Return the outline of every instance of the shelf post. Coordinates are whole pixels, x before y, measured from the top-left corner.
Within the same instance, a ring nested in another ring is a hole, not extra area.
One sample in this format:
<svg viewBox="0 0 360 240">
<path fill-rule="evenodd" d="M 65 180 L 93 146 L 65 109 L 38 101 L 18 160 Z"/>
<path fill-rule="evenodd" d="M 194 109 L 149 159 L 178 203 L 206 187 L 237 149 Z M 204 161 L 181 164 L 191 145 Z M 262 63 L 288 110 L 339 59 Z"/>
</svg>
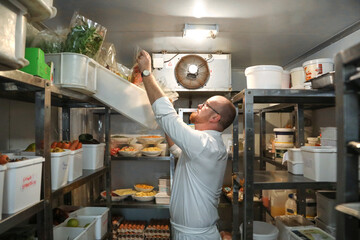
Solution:
<svg viewBox="0 0 360 240">
<path fill-rule="evenodd" d="M 262 111 L 260 113 L 260 170 L 266 170 L 266 162 L 263 160 L 265 156 L 265 151 L 267 150 L 266 145 L 266 113 Z"/>
<path fill-rule="evenodd" d="M 111 110 L 108 106 L 105 109 L 105 144 L 106 142 L 104 161 L 105 161 L 106 171 L 105 179 L 106 199 L 106 204 L 109 209 L 108 218 L 108 231 L 107 231 L 110 235 L 108 236 L 111 236 L 111 227 L 112 223 L 111 218 L 111 211 L 112 207 L 111 200 L 112 199 L 111 194 L 112 191 L 111 186 L 111 163 L 110 148 L 110 144 L 111 124 Z"/>
<path fill-rule="evenodd" d="M 239 207 L 238 196 L 239 186 L 235 178 L 236 178 L 236 174 L 234 175 L 232 177 L 233 193 L 232 210 L 233 214 L 232 215 L 233 219 L 232 220 L 232 240 L 239 239 Z M 239 104 L 235 104 L 236 112 L 235 118 L 233 124 L 233 148 L 232 167 L 232 171 L 233 173 L 237 173 L 239 170 L 239 134 L 238 130 L 239 120 L 238 114 L 239 110 Z"/>
<path fill-rule="evenodd" d="M 70 111 L 70 107 L 65 106 L 63 107 L 62 108 L 62 140 L 65 141 L 70 141 L 70 122 L 71 118 Z M 72 197 L 71 192 L 64 194 L 63 199 L 64 204 L 67 205 L 72 205 Z"/>
<path fill-rule="evenodd" d="M 304 105 L 302 104 L 297 104 L 295 105 L 296 117 L 295 121 L 296 127 L 296 138 L 295 145 L 298 149 L 299 148 L 305 145 L 305 139 L 304 134 L 305 136 L 304 129 L 305 126 L 304 121 Z"/>
<path fill-rule="evenodd" d="M 52 239 L 53 235 L 53 229 L 52 224 L 53 220 L 52 215 L 52 210 L 51 203 L 52 205 L 51 180 L 51 156 L 50 152 L 51 128 L 51 86 L 49 81 L 45 81 L 44 90 L 35 93 L 35 129 L 36 155 L 45 157 L 45 161 L 43 165 L 42 176 L 42 192 L 41 196 L 44 200 L 44 211 L 37 214 L 37 227 L 39 239 Z"/>
</svg>

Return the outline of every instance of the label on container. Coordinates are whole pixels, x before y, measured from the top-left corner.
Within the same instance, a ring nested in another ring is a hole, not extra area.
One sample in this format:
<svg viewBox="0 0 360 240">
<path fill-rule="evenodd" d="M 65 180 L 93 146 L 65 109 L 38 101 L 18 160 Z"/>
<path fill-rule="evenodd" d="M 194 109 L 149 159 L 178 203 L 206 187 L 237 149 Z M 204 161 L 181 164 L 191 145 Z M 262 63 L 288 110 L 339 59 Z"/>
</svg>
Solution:
<svg viewBox="0 0 360 240">
<path fill-rule="evenodd" d="M 304 67 L 306 77 L 306 81 L 310 81 L 309 80 L 314 78 L 323 74 L 323 64 L 312 64 L 312 65 Z"/>
<path fill-rule="evenodd" d="M 34 174 L 33 175 L 25 176 L 23 177 L 21 187 L 21 191 L 23 191 L 31 187 L 32 187 L 36 186 L 37 182 L 37 180 Z"/>
</svg>

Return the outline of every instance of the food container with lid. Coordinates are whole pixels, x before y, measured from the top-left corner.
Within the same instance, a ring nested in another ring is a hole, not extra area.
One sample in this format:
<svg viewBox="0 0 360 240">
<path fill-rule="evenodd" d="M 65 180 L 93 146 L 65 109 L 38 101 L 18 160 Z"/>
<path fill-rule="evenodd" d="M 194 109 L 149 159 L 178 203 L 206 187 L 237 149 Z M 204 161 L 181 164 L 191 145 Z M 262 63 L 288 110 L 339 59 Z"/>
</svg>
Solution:
<svg viewBox="0 0 360 240">
<path fill-rule="evenodd" d="M 287 71 L 284 70 L 282 74 L 282 78 L 281 89 L 289 89 L 290 87 L 290 73 L 291 72 Z"/>
<path fill-rule="evenodd" d="M 276 148 L 292 148 L 294 144 L 294 129 L 290 128 L 274 128 L 275 138 L 274 143 Z"/>
<path fill-rule="evenodd" d="M 321 58 L 319 59 L 310 60 L 305 62 L 304 62 L 302 66 L 303 66 L 305 72 L 306 80 L 306 81 L 310 81 L 309 80 L 334 70 L 334 63 L 332 59 L 328 58 Z"/>
<path fill-rule="evenodd" d="M 303 67 L 298 67 L 290 70 L 291 79 L 291 83 L 292 89 L 304 89 L 305 76 L 305 72 Z"/>
<path fill-rule="evenodd" d="M 245 73 L 247 80 L 247 88 L 250 89 L 281 89 L 282 84 L 282 77 L 283 69 L 281 66 L 271 65 L 258 65 L 256 66 L 252 66 L 245 69 Z"/>
</svg>

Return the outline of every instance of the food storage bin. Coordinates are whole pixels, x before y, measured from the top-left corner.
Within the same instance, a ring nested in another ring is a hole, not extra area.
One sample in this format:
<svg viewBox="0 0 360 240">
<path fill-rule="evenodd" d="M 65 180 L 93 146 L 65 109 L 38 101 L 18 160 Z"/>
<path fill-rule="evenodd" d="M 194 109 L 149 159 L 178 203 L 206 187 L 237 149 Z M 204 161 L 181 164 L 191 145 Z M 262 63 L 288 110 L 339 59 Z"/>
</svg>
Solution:
<svg viewBox="0 0 360 240">
<path fill-rule="evenodd" d="M 273 225 L 265 222 L 257 221 L 253 221 L 253 239 L 256 240 L 277 240 L 278 234 L 279 234 L 279 230 Z M 240 227 L 240 231 L 241 239 L 243 239 L 242 228 L 243 224 L 241 224 Z"/>
<path fill-rule="evenodd" d="M 283 216 L 279 216 L 275 217 L 275 222 L 276 226 L 279 230 L 279 240 L 289 240 L 290 238 L 290 231 L 295 228 L 300 227 L 307 227 L 309 226 L 313 228 L 314 224 L 302 216 L 298 215 L 291 215 L 287 216 L 285 215 Z"/>
<path fill-rule="evenodd" d="M 334 227 L 336 226 L 336 212 L 335 208 L 336 204 L 336 192 L 332 191 L 317 191 L 316 193 L 317 209 L 317 218 L 318 218 L 325 224 L 329 226 Z"/>
<path fill-rule="evenodd" d="M 83 155 L 82 168 L 85 169 L 95 170 L 104 166 L 105 143 L 101 143 L 99 144 L 84 144 L 82 145 L 83 149 Z"/>
<path fill-rule="evenodd" d="M 334 63 L 332 59 L 328 58 L 320 58 L 322 59 L 317 59 L 311 60 L 304 62 L 302 66 L 303 66 L 305 72 L 306 80 L 307 81 L 314 78 L 326 73 L 334 70 Z"/>
<path fill-rule="evenodd" d="M 315 218 L 315 222 L 317 227 L 323 230 L 329 234 L 334 237 L 336 237 L 336 227 L 334 227 L 327 225 L 318 218 Z"/>
<path fill-rule="evenodd" d="M 274 143 L 276 148 L 292 148 L 294 145 L 294 129 L 290 128 L 274 128 L 273 130 L 275 134 L 275 138 Z"/>
<path fill-rule="evenodd" d="M 65 150 L 65 152 L 52 152 L 51 155 L 51 180 L 52 190 L 55 190 L 67 184 L 68 179 L 69 169 L 69 162 L 71 151 L 69 150 Z"/>
<path fill-rule="evenodd" d="M 74 218 L 78 220 L 79 224 L 80 225 L 76 228 L 82 228 L 86 231 L 85 232 L 83 236 L 88 240 L 97 238 L 96 237 L 95 232 L 95 228 L 96 218 L 94 217 L 86 217 L 82 216 L 81 218 Z M 68 225 L 67 224 L 70 219 L 73 219 L 73 217 L 69 217 L 62 223 L 58 226 L 70 228 L 66 226 Z"/>
<path fill-rule="evenodd" d="M 331 240 L 335 240 L 335 238 L 330 235 L 319 228 L 315 227 L 311 227 L 313 228 L 300 228 L 294 229 L 290 231 L 290 240 L 302 240 L 307 239 L 311 240 L 312 239 Z"/>
<path fill-rule="evenodd" d="M 256 66 L 252 66 L 245 69 L 245 73 L 247 80 L 247 88 L 250 89 L 281 89 L 282 84 L 282 77 L 283 69 L 281 66 L 271 65 L 258 65 Z"/>
<path fill-rule="evenodd" d="M 337 166 L 336 159 L 337 151 L 335 147 L 319 146 L 305 146 L 301 148 L 302 157 L 304 162 L 304 177 L 311 179 L 315 181 L 319 181 L 336 182 L 336 164 Z"/>
<path fill-rule="evenodd" d="M 52 18 L 56 16 L 57 10 L 53 5 L 53 0 L 34 0 L 28 1 L 30 0 L 17 0 L 20 2 L 27 8 L 30 16 L 29 16 L 32 22 L 44 21 L 44 20 Z"/>
<path fill-rule="evenodd" d="M 95 226 L 95 233 L 96 239 L 100 239 L 104 236 L 107 231 L 108 217 L 109 208 L 103 207 L 85 207 L 70 213 L 70 217 L 79 219 L 83 217 L 93 217 L 96 219 Z"/>
<path fill-rule="evenodd" d="M 287 164 L 288 172 L 289 172 L 295 175 L 303 175 L 304 173 L 303 168 L 304 170 L 304 163 L 302 162 L 296 162 L 292 160 L 289 159 L 287 162 Z"/>
<path fill-rule="evenodd" d="M 302 67 L 298 67 L 290 70 L 291 79 L 291 83 L 292 89 L 304 89 L 305 75 L 304 68 Z"/>
<path fill-rule="evenodd" d="M 44 52 L 39 48 L 26 48 L 25 51 L 25 57 L 29 62 L 29 64 L 23 68 L 19 69 L 22 71 L 28 73 L 32 75 L 38 76 L 44 79 L 49 80 L 51 79 L 51 70 L 50 66 L 47 65 L 45 61 Z"/>
<path fill-rule="evenodd" d="M 323 138 L 336 140 L 337 138 L 337 128 L 335 127 L 320 127 L 321 137 Z"/>
<path fill-rule="evenodd" d="M 6 165 L 0 165 L 0 221 L 2 218 L 2 214 L 3 198 L 4 186 L 5 170 L 7 169 Z"/>
<path fill-rule="evenodd" d="M 160 192 L 155 195 L 155 200 L 156 204 L 170 204 L 170 196 L 165 192 Z"/>
<path fill-rule="evenodd" d="M 5 173 L 4 187 L 3 200 L 3 213 L 7 214 L 11 214 L 21 210 L 40 201 L 40 194 L 42 178 L 42 169 L 44 158 L 39 156 L 26 156 L 27 160 L 20 161 L 7 163 L 7 169 Z M 24 156 L 18 155 L 5 154 L 11 159 L 17 158 L 21 158 Z"/>
<path fill-rule="evenodd" d="M 68 181 L 72 181 L 82 176 L 83 154 L 83 149 L 82 148 L 72 151 L 70 151 L 69 158 L 69 166 Z"/>
<path fill-rule="evenodd" d="M 154 129 L 158 126 L 155 120 L 155 118 L 145 90 L 137 86 L 122 78 L 116 74 L 109 70 L 99 65 L 97 65 L 96 75 L 98 80 L 96 84 L 97 84 L 97 90 L 93 97 L 111 107 L 118 112 L 131 119 L 150 129 Z M 121 95 L 121 99 L 117 97 Z"/>
<path fill-rule="evenodd" d="M 69 227 L 55 226 L 53 230 L 53 239 L 56 240 L 88 240 L 86 233 L 86 229 L 82 228 L 74 227 Z"/>
<path fill-rule="evenodd" d="M 24 15 L 27 13 L 27 9 L 25 7 L 18 3 L 16 5 L 12 2 L 6 0 L 0 2 L 0 22 L 2 23 L 0 26 L 0 71 L 5 70 L 9 70 L 18 69 L 26 66 L 29 62 L 24 58 L 25 52 L 26 29 L 26 25 L 27 21 Z"/>
<path fill-rule="evenodd" d="M 337 147 L 337 140 L 325 138 L 321 138 L 320 140 L 321 144 L 321 146 L 326 146 Z"/>
<path fill-rule="evenodd" d="M 81 92 L 85 94 L 91 95 L 96 92 L 96 71 L 98 64 L 92 59 L 87 56 L 81 54 L 75 53 L 61 53 L 45 54 L 46 62 L 53 62 L 54 66 L 54 79 L 53 83 L 61 87 L 72 89 L 72 90 Z"/>
</svg>

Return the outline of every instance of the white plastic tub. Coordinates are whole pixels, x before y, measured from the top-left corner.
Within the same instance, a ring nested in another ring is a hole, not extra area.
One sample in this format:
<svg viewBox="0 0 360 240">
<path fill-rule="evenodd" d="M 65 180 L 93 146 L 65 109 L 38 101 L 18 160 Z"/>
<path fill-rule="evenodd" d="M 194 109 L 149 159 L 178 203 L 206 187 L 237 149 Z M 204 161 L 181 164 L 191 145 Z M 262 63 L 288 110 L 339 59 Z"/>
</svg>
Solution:
<svg viewBox="0 0 360 240">
<path fill-rule="evenodd" d="M 5 172 L 7 168 L 6 165 L 0 165 L 0 221 L 2 218 L 2 208 L 3 200 L 4 184 Z"/>
<path fill-rule="evenodd" d="M 334 237 L 336 237 L 336 227 L 331 226 L 327 225 L 318 218 L 315 218 L 315 220 L 316 226 L 323 230 L 329 234 Z"/>
<path fill-rule="evenodd" d="M 85 169 L 95 170 L 104 166 L 105 143 L 101 143 L 99 144 L 84 144 L 82 145 L 83 149 L 83 155 L 82 168 Z"/>
<path fill-rule="evenodd" d="M 336 204 L 336 192 L 332 191 L 318 191 L 316 192 L 317 212 L 317 217 L 325 224 L 329 226 L 334 227 L 336 226 L 336 212 L 335 208 Z"/>
<path fill-rule="evenodd" d="M 332 59 L 328 58 L 320 58 L 322 59 L 317 59 L 311 60 L 304 62 L 302 66 L 303 66 L 305 73 L 306 77 L 306 81 L 310 81 L 309 80 L 334 70 L 334 63 Z"/>
<path fill-rule="evenodd" d="M 336 182 L 336 158 L 337 152 L 336 148 L 332 147 L 322 146 L 305 146 L 301 148 L 302 158 L 304 162 L 304 177 L 311 179 L 315 181 L 321 181 Z"/>
<path fill-rule="evenodd" d="M 30 0 L 17 0 L 20 2 L 27 8 L 32 22 L 39 21 L 44 21 L 44 20 L 52 18 L 56 16 L 57 10 L 53 5 L 53 0 L 34 0 L 28 1 Z"/>
<path fill-rule="evenodd" d="M 290 70 L 291 79 L 291 83 L 292 89 L 304 89 L 305 76 L 305 72 L 303 67 L 298 67 Z"/>
<path fill-rule="evenodd" d="M 18 3 L 16 5 L 8 1 L 1 1 L 0 6 L 0 48 L 0 70 L 9 70 L 18 69 L 23 67 L 29 64 L 28 60 L 25 59 L 25 51 L 26 29 L 26 25 L 27 21 L 24 15 L 26 14 L 27 10 L 25 7 Z"/>
<path fill-rule="evenodd" d="M 252 66 L 245 69 L 245 73 L 247 80 L 247 88 L 250 89 L 281 89 L 282 84 L 282 78 L 283 68 L 279 66 L 273 65 L 258 65 L 256 66 Z"/>
<path fill-rule="evenodd" d="M 66 227 L 58 226 L 60 227 L 55 227 L 53 230 L 53 239 L 56 240 L 88 240 L 87 237 L 86 232 L 84 228 L 70 227 Z"/>
<path fill-rule="evenodd" d="M 325 138 L 321 138 L 321 145 L 324 146 L 328 146 L 337 147 L 337 140 Z"/>
<path fill-rule="evenodd" d="M 170 196 L 165 192 L 160 192 L 155 195 L 155 200 L 156 204 L 170 204 Z"/>
<path fill-rule="evenodd" d="M 253 239 L 256 240 L 277 240 L 278 234 L 279 234 L 279 230 L 277 228 L 271 224 L 265 222 L 257 221 L 253 221 Z M 243 223 L 242 225 L 241 223 L 240 228 L 241 239 L 243 239 L 242 229 Z"/>
<path fill-rule="evenodd" d="M 275 138 L 274 143 L 275 141 L 275 146 L 281 144 L 289 144 L 293 145 L 294 139 L 294 129 L 290 128 L 274 128 Z"/>
<path fill-rule="evenodd" d="M 336 140 L 337 138 L 337 128 L 335 127 L 320 127 L 321 137 L 323 138 Z"/>
<path fill-rule="evenodd" d="M 70 151 L 69 160 L 69 166 L 68 181 L 72 181 L 76 179 L 77 178 L 82 176 L 82 168 L 83 154 L 83 150 L 82 148 L 74 151 Z"/>
<path fill-rule="evenodd" d="M 302 227 L 312 227 L 315 225 L 314 224 L 302 216 L 300 215 L 291 215 L 287 216 L 285 215 L 283 216 L 279 216 L 275 217 L 275 222 L 276 226 L 279 230 L 279 240 L 289 240 L 290 238 L 290 231 L 295 228 Z"/>
<path fill-rule="evenodd" d="M 96 72 L 98 81 L 97 82 L 97 92 L 92 96 L 101 102 L 106 104 L 130 119 L 134 120 L 147 128 L 154 129 L 158 126 L 155 120 L 154 114 L 145 91 L 139 87 L 122 78 L 116 74 L 105 68 L 99 65 Z"/>
<path fill-rule="evenodd" d="M 16 162 L 7 163 L 7 169 L 5 173 L 4 187 L 3 202 L 3 213 L 8 214 L 12 214 L 40 201 L 40 194 L 42 178 L 42 162 L 44 162 L 44 158 L 37 156 L 25 156 L 29 159 Z M 20 158 L 23 156 L 12 156 L 9 154 L 9 158 Z"/>
<path fill-rule="evenodd" d="M 302 162 L 295 162 L 291 160 L 288 160 L 287 162 L 288 172 L 289 172 L 295 175 L 303 175 L 304 172 L 303 168 L 304 170 L 304 163 Z"/>
<path fill-rule="evenodd" d="M 55 152 L 51 153 L 51 180 L 52 190 L 55 190 L 63 186 L 67 183 L 69 171 L 69 162 L 70 154 L 71 154 L 69 150 L 65 150 L 65 152 L 59 152 L 55 153 Z"/>
<path fill-rule="evenodd" d="M 319 228 L 315 227 L 311 227 L 313 228 L 304 228 L 294 229 L 290 231 L 290 240 L 299 240 L 310 239 L 319 240 L 317 239 L 326 240 L 335 240 L 335 238 L 330 235 Z"/>
<path fill-rule="evenodd" d="M 94 217 L 86 217 L 82 216 L 81 218 L 75 218 L 78 220 L 79 224 L 78 228 L 82 228 L 85 230 L 85 234 L 82 236 L 84 236 L 86 240 L 94 239 L 96 238 L 95 231 L 96 218 Z M 74 217 L 69 217 L 62 223 L 58 226 L 65 227 L 67 227 L 67 222 Z M 85 228 L 83 227 L 87 225 L 87 227 Z"/>
<path fill-rule="evenodd" d="M 290 87 L 290 73 L 291 72 L 287 71 L 284 70 L 282 74 L 281 90 L 282 89 L 289 89 Z"/>
<path fill-rule="evenodd" d="M 70 212 L 70 217 L 78 218 L 79 219 L 83 217 L 93 217 L 96 219 L 95 226 L 95 233 L 96 239 L 100 239 L 106 234 L 107 230 L 108 220 L 108 216 L 109 208 L 103 207 L 85 207 L 71 213 Z"/>
<path fill-rule="evenodd" d="M 45 54 L 45 58 L 46 62 L 50 61 L 54 63 L 54 84 L 62 87 L 67 88 L 87 94 L 91 95 L 96 92 L 96 71 L 98 64 L 92 59 L 87 56 L 81 54 L 75 53 L 68 53 L 66 52 L 64 53 Z"/>
</svg>

